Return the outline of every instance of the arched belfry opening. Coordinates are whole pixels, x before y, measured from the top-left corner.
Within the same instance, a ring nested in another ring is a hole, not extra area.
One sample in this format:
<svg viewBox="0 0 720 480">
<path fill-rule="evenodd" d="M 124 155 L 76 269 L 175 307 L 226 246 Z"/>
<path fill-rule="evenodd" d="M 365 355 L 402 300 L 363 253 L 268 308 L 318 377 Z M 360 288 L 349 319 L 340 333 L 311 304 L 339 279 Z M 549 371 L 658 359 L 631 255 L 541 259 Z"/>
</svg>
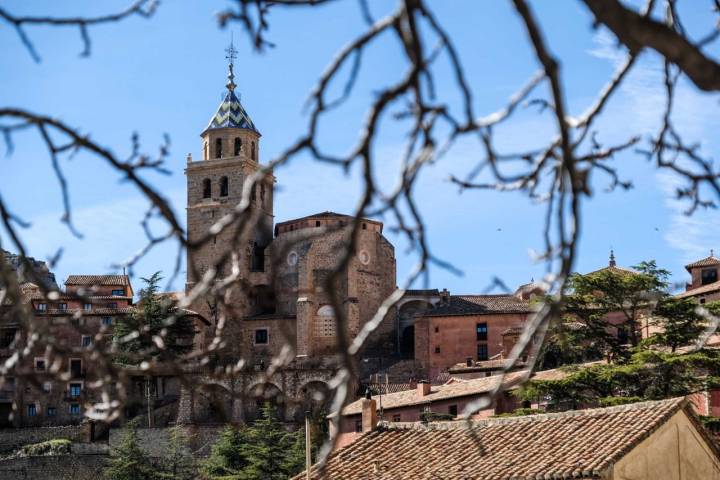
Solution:
<svg viewBox="0 0 720 480">
<path fill-rule="evenodd" d="M 239 156 L 241 152 L 242 145 L 242 141 L 241 138 L 237 137 L 234 140 L 234 156 Z"/>
<path fill-rule="evenodd" d="M 212 184 L 211 180 L 207 178 L 203 180 L 203 198 L 208 199 L 206 198 L 211 198 L 212 194 Z"/>
<path fill-rule="evenodd" d="M 227 175 L 220 178 L 220 197 L 224 197 L 228 196 L 229 190 L 229 183 Z"/>
<path fill-rule="evenodd" d="M 222 140 L 221 138 L 217 138 L 215 142 L 215 158 L 221 158 L 222 156 Z"/>
</svg>

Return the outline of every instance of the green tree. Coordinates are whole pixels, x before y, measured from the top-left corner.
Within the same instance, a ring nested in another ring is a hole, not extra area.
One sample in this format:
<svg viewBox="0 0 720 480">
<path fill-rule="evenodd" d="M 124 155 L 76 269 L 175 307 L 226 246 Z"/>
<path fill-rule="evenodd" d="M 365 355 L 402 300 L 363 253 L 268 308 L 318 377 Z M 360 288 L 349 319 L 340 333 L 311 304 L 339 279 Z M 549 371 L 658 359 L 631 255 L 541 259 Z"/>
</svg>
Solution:
<svg viewBox="0 0 720 480">
<path fill-rule="evenodd" d="M 136 427 L 134 422 L 128 422 L 124 427 L 122 439 L 118 447 L 111 456 L 108 467 L 104 470 L 104 476 L 106 480 L 156 480 L 161 478 L 158 474 L 158 470 L 152 464 L 149 458 L 139 445 Z"/>
<path fill-rule="evenodd" d="M 648 339 L 648 344 L 662 345 L 670 348 L 673 353 L 680 347 L 690 345 L 696 342 L 708 326 L 708 322 L 700 313 L 698 303 L 692 299 L 680 299 L 669 297 L 661 300 L 653 312 L 653 320 L 652 324 L 660 328 L 660 331 Z M 702 306 L 714 315 L 720 315 L 720 302 L 714 302 Z"/>
<path fill-rule="evenodd" d="M 209 479 L 216 479 L 239 480 L 241 472 L 247 464 L 244 454 L 243 446 L 246 441 L 245 433 L 245 429 L 241 429 L 231 425 L 227 425 L 221 432 L 217 441 L 213 444 L 210 455 L 206 461 L 202 464 L 201 470 L 205 477 Z"/>
<path fill-rule="evenodd" d="M 589 274 L 574 274 L 569 280 L 569 290 L 565 298 L 564 321 L 579 323 L 582 327 L 579 331 L 579 339 L 589 343 L 611 361 L 626 359 L 632 353 L 631 349 L 637 346 L 641 339 L 640 318 L 652 310 L 654 302 L 667 296 L 667 279 L 669 275 L 668 271 L 657 267 L 655 261 L 646 261 L 635 266 L 633 271 L 616 268 L 603 269 Z M 609 319 L 612 315 L 612 326 Z"/>
<path fill-rule="evenodd" d="M 193 457 L 188 448 L 187 441 L 188 440 L 185 432 L 181 426 L 175 426 L 168 431 L 170 433 L 168 454 L 163 461 L 164 470 L 159 476 L 164 479 L 181 480 L 192 480 L 197 478 L 195 464 Z"/>
<path fill-rule="evenodd" d="M 131 314 L 119 319 L 113 334 L 114 340 L 122 352 L 167 359 L 187 353 L 192 350 L 192 342 L 179 340 L 192 339 L 195 333 L 195 328 L 191 318 L 181 314 L 173 299 L 160 293 L 160 288 L 159 284 L 162 279 L 161 272 L 155 272 L 150 278 L 141 278 L 145 285 L 141 290 L 137 309 Z M 129 363 L 138 363 L 131 359 Z"/>
<path fill-rule="evenodd" d="M 289 433 L 277 419 L 274 407 L 267 403 L 263 406 L 261 417 L 252 424 L 241 429 L 229 426 L 223 430 L 217 442 L 213 445 L 210 457 L 202 464 L 202 471 L 206 479 L 213 480 L 278 480 L 290 478 L 300 472 L 305 467 L 305 454 L 304 429 Z"/>
</svg>

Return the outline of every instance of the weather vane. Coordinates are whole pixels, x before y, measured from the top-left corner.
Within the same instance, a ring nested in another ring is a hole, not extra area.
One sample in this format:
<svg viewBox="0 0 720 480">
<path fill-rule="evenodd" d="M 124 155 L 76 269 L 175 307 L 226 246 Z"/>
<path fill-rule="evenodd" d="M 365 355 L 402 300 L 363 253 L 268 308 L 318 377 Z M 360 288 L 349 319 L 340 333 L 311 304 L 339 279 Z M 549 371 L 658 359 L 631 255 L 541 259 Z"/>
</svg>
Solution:
<svg viewBox="0 0 720 480">
<path fill-rule="evenodd" d="M 230 66 L 234 64 L 234 59 L 237 58 L 237 50 L 234 48 L 232 32 L 231 33 L 231 42 L 228 48 L 225 49 L 226 54 L 226 58 L 227 60 L 228 58 Z"/>
<path fill-rule="evenodd" d="M 233 92 L 236 86 L 234 82 L 234 71 L 233 73 L 234 60 L 237 56 L 237 51 L 234 47 L 232 33 L 231 31 L 231 42 L 228 48 L 225 49 L 226 54 L 226 58 L 229 62 L 228 69 L 229 67 L 228 77 L 228 81 L 226 86 L 230 92 Z"/>
</svg>

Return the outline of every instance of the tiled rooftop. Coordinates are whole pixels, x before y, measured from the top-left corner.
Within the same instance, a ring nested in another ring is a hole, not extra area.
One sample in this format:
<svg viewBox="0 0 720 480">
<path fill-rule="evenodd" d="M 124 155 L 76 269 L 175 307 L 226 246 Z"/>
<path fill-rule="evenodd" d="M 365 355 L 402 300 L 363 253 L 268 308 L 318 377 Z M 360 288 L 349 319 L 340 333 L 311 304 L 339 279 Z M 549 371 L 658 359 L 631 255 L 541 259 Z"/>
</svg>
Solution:
<svg viewBox="0 0 720 480">
<path fill-rule="evenodd" d="M 423 313 L 424 316 L 439 316 L 472 315 L 502 313 L 529 313 L 535 310 L 530 303 L 513 295 L 502 294 L 500 295 L 451 295 L 447 304 L 439 304 L 434 308 Z"/>
<path fill-rule="evenodd" d="M 64 285 L 109 286 L 125 286 L 130 285 L 129 277 L 126 275 L 69 275 Z"/>
<path fill-rule="evenodd" d="M 390 479 L 501 480 L 599 478 L 617 461 L 682 408 L 692 414 L 683 398 L 646 402 L 614 407 L 520 417 L 474 421 L 469 425 L 463 421 L 423 424 L 388 424 L 362 436 L 352 444 L 331 454 L 326 467 L 325 478 L 313 471 L 312 479 L 327 478 L 349 480 Z M 304 473 L 296 478 L 305 478 Z"/>
<path fill-rule="evenodd" d="M 693 268 L 709 266 L 720 265 L 720 260 L 712 254 L 705 258 L 689 264 L 684 267 L 689 271 Z"/>
<path fill-rule="evenodd" d="M 703 295 L 714 292 L 720 290 L 720 280 L 694 289 L 688 290 L 678 294 L 674 296 L 677 298 L 687 298 L 696 296 Z"/>
<path fill-rule="evenodd" d="M 490 392 L 499 387 L 504 391 L 518 385 L 529 374 L 526 370 L 509 373 L 503 376 L 499 375 L 469 380 L 458 380 L 448 383 L 431 387 L 431 392 L 423 397 L 419 395 L 416 389 L 402 391 L 388 394 L 382 396 L 382 406 L 384 410 L 400 407 L 419 405 L 452 398 L 474 395 Z M 362 412 L 362 398 L 347 405 L 343 410 L 343 415 L 354 415 Z"/>
</svg>

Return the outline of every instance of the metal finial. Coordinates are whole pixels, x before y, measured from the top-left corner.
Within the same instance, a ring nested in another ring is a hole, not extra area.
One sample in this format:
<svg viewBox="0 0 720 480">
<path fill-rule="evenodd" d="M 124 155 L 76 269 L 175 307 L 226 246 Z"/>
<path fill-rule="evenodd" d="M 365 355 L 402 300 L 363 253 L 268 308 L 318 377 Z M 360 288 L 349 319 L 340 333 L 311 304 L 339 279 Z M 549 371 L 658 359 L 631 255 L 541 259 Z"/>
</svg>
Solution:
<svg viewBox="0 0 720 480">
<path fill-rule="evenodd" d="M 616 262 L 613 249 L 611 249 L 610 254 L 609 262 L 609 266 L 613 267 L 616 266 Z"/>
<path fill-rule="evenodd" d="M 236 86 L 234 82 L 234 74 L 233 70 L 235 57 L 237 59 L 237 51 L 234 47 L 233 37 L 231 31 L 231 42 L 228 48 L 225 49 L 226 54 L 226 58 L 228 61 L 228 81 L 226 86 L 230 92 L 233 92 Z"/>
</svg>

